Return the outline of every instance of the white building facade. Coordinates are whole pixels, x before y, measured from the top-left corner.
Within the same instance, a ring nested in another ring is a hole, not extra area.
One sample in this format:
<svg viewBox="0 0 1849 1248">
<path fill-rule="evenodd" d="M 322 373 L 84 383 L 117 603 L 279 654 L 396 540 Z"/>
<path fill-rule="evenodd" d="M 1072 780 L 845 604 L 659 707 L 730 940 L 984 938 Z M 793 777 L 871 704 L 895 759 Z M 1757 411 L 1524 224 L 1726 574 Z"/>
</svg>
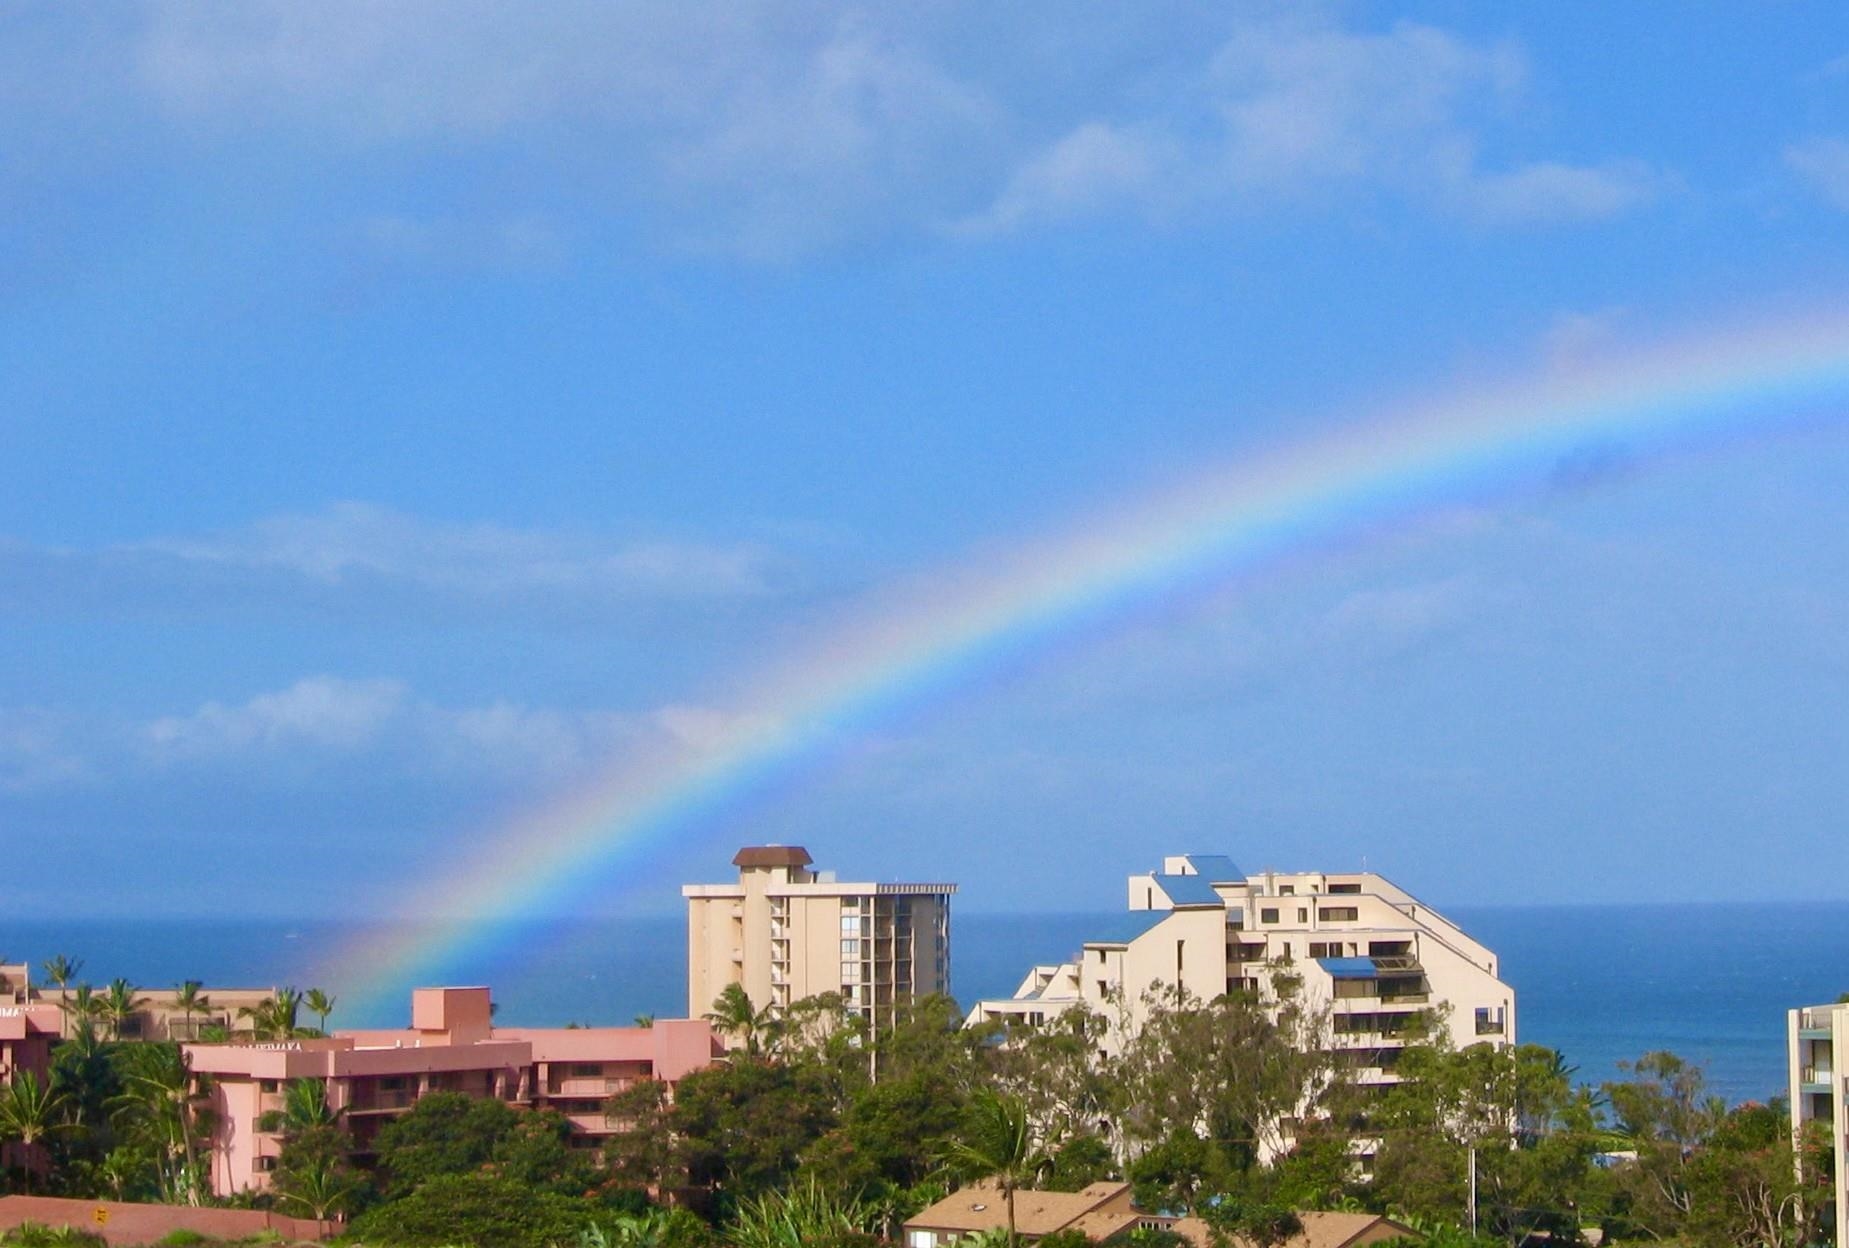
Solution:
<svg viewBox="0 0 1849 1248">
<path fill-rule="evenodd" d="M 1159 871 L 1129 876 L 1127 920 L 1122 930 L 1088 942 L 1072 961 L 1033 966 L 1011 998 L 978 1002 L 969 1015 L 970 1022 L 1006 1019 L 1035 1026 L 1081 1003 L 1108 1017 L 1115 1011 L 1131 1032 L 1142 1022 L 1145 994 L 1178 986 L 1202 1002 L 1233 991 L 1266 991 L 1273 966 L 1285 967 L 1302 980 L 1302 995 L 1312 1006 L 1327 1006 L 1330 1048 L 1345 1054 L 1352 1078 L 1361 1085 L 1396 1083 L 1395 1066 L 1416 1018 L 1439 1018 L 1454 1045 L 1515 1042 L 1515 991 L 1500 978 L 1497 956 L 1436 910 L 1374 873 L 1268 872 L 1247 876 L 1224 855 L 1196 854 L 1167 857 Z"/>
</svg>

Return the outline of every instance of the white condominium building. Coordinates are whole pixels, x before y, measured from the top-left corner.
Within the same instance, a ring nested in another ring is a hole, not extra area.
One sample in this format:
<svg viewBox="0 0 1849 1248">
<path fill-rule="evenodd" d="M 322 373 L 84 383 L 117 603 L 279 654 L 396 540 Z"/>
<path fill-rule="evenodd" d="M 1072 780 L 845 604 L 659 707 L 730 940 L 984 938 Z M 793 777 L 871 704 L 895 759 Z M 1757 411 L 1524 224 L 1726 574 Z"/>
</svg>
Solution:
<svg viewBox="0 0 1849 1248">
<path fill-rule="evenodd" d="M 808 997 L 839 992 L 850 1007 L 876 1026 L 890 1022 L 894 1006 L 912 997 L 949 992 L 949 909 L 954 883 L 841 883 L 829 872 L 811 871 L 812 857 L 801 847 L 762 846 L 742 848 L 732 861 L 740 869 L 737 883 L 683 886 L 688 908 L 688 1009 L 692 1018 L 704 1015 L 728 984 L 741 984 L 756 1008 L 783 1007 Z"/>
<path fill-rule="evenodd" d="M 1247 876 L 1223 855 L 1168 856 L 1159 871 L 1129 877 L 1126 924 L 1087 943 L 1073 961 L 1035 966 L 1011 998 L 978 1002 L 969 1021 L 1005 1018 L 1035 1025 L 1081 1003 L 1136 1028 L 1142 1022 L 1146 992 L 1176 985 L 1203 1002 L 1232 991 L 1264 989 L 1273 963 L 1285 963 L 1302 979 L 1305 998 L 1329 1009 L 1331 1048 L 1345 1053 L 1355 1079 L 1362 1084 L 1390 1084 L 1412 1018 L 1437 1008 L 1457 1047 L 1483 1042 L 1513 1043 L 1515 1032 L 1515 994 L 1499 977 L 1497 957 L 1444 916 L 1374 873 L 1268 872 Z"/>
<path fill-rule="evenodd" d="M 1833 1147 L 1833 1189 L 1835 1197 L 1835 1224 L 1838 1228 L 1849 1227 L 1849 1126 L 1845 1113 L 1845 1093 L 1849 1088 L 1836 1057 L 1849 1053 L 1849 1003 L 1836 1003 L 1788 1010 L 1788 1054 L 1789 1108 L 1794 1136 L 1802 1132 L 1808 1123 L 1816 1122 L 1825 1127 Z"/>
</svg>

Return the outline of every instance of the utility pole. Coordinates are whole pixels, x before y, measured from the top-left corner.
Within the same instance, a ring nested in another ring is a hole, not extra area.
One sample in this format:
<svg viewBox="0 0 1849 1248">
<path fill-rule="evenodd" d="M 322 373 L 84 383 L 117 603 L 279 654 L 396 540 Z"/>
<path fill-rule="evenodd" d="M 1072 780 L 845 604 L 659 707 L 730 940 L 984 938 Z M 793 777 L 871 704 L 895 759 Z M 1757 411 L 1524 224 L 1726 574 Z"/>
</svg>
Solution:
<svg viewBox="0 0 1849 1248">
<path fill-rule="evenodd" d="M 1468 1204 L 1469 1227 L 1473 1239 L 1477 1236 L 1478 1226 L 1477 1172 L 1477 1150 L 1473 1143 L 1469 1148 L 1468 1157 L 1468 1177 L 1469 1181 Z"/>
</svg>

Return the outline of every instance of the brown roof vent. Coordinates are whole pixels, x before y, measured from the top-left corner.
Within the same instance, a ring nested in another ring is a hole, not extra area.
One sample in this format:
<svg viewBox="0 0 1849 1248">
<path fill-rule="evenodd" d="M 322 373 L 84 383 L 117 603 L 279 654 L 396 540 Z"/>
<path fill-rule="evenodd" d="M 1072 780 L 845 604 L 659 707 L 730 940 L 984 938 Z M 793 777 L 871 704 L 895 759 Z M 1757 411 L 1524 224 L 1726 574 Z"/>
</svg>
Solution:
<svg viewBox="0 0 1849 1248">
<path fill-rule="evenodd" d="M 743 847 L 732 860 L 735 867 L 746 868 L 803 867 L 810 865 L 813 861 L 807 850 L 797 846 L 773 846 Z"/>
</svg>

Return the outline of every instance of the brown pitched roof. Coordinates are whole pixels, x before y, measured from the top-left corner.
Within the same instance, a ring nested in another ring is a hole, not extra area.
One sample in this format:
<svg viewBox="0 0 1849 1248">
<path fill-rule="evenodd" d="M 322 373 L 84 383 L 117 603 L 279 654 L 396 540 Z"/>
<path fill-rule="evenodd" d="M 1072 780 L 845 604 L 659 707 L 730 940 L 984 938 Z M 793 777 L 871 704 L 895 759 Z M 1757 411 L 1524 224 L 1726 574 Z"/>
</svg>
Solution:
<svg viewBox="0 0 1849 1248">
<path fill-rule="evenodd" d="M 1298 1213 L 1303 1229 L 1285 1242 L 1283 1248 L 1359 1248 L 1385 1240 L 1415 1234 L 1412 1229 L 1382 1215 L 1357 1212 L 1306 1211 Z M 1175 1223 L 1172 1229 L 1198 1248 L 1206 1248 L 1211 1242 L 1208 1225 L 1201 1219 L 1187 1216 Z M 1249 1247 L 1249 1241 L 1234 1236 L 1233 1244 Z"/>
<path fill-rule="evenodd" d="M 317 1242 L 339 1230 L 338 1225 L 288 1217 L 263 1211 L 192 1207 L 13 1195 L 0 1198 L 0 1231 L 8 1231 L 27 1221 L 53 1227 L 67 1226 L 100 1234 L 111 1245 L 149 1245 L 182 1228 L 219 1239 L 242 1239 L 272 1231 L 287 1240 Z"/>
<path fill-rule="evenodd" d="M 1129 1204 L 1129 1184 L 1101 1181 L 1075 1193 L 1017 1190 L 1015 1194 L 1016 1227 L 1020 1234 L 1038 1236 L 1054 1233 L 1088 1216 L 1121 1205 L 1126 1212 Z M 985 1183 L 962 1188 L 906 1220 L 905 1229 L 967 1232 L 1007 1226 L 1006 1202 L 999 1188 Z"/>
<path fill-rule="evenodd" d="M 813 860 L 804 848 L 797 846 L 761 846 L 741 848 L 733 859 L 733 865 L 744 868 L 787 867 L 803 867 L 811 864 Z"/>
</svg>

